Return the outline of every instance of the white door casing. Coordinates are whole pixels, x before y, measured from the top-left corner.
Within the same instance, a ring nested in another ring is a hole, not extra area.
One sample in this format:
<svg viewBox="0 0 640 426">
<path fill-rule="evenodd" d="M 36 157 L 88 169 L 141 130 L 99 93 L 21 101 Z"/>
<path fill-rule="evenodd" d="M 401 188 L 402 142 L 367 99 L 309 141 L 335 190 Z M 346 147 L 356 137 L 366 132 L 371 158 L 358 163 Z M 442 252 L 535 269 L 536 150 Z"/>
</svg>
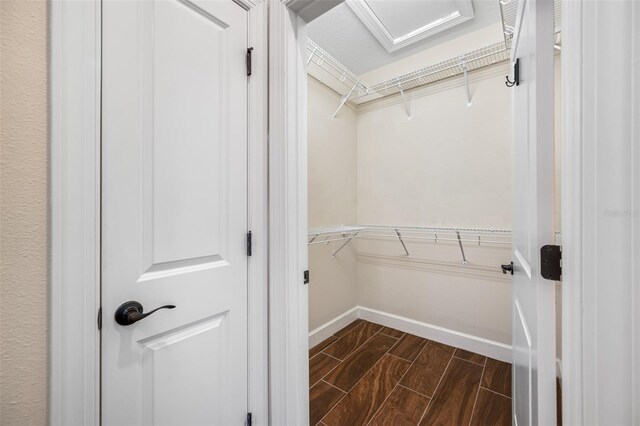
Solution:
<svg viewBox="0 0 640 426">
<path fill-rule="evenodd" d="M 515 164 L 514 171 L 513 261 L 514 265 L 513 290 L 513 404 L 514 425 L 554 424 L 556 420 L 555 391 L 555 282 L 543 279 L 540 274 L 540 248 L 547 244 L 554 244 L 553 206 L 554 192 L 553 177 L 554 165 L 553 113 L 554 109 L 553 86 L 553 2 L 546 0 L 523 0 L 519 5 L 511 58 L 519 61 L 520 84 L 514 87 L 514 125 L 515 131 L 514 152 Z"/>
<path fill-rule="evenodd" d="M 245 239 L 247 228 L 247 81 L 244 58 L 247 47 L 247 11 L 230 0 L 156 0 L 135 2 L 103 2 L 102 142 L 102 414 L 103 424 L 243 424 L 247 410 L 247 262 Z M 161 310 L 131 326 L 117 325 L 113 315 L 122 302 L 139 301 L 147 312 L 165 304 L 177 305 L 174 310 Z"/>
</svg>

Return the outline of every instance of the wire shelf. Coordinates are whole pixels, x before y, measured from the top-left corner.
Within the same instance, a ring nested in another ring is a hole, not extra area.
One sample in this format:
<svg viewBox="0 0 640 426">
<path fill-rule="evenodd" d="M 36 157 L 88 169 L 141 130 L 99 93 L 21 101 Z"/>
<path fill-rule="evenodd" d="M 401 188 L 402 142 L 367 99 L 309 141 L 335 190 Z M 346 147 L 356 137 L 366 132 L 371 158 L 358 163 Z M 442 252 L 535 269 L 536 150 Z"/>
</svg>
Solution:
<svg viewBox="0 0 640 426">
<path fill-rule="evenodd" d="M 504 40 L 473 51 L 464 52 L 444 61 L 424 67 L 412 72 L 372 85 L 368 85 L 363 82 L 350 70 L 311 39 L 307 39 L 307 73 L 312 76 L 342 96 L 342 100 L 334 117 L 346 102 L 358 105 L 400 93 L 404 97 L 404 92 L 416 88 L 461 75 L 467 76 L 468 72 L 491 66 L 509 60 L 513 35 L 516 24 L 519 0 L 500 0 L 504 36 Z M 554 1 L 554 15 L 557 49 L 559 49 L 561 21 L 561 1 Z M 411 114 L 405 102 L 405 108 L 410 119 Z M 470 106 L 471 99 L 469 92 L 467 101 Z"/>
<path fill-rule="evenodd" d="M 415 71 L 371 86 L 367 92 L 352 93 L 349 100 L 357 104 L 368 102 L 373 100 L 392 95 L 421 86 L 433 83 L 463 74 L 465 65 L 468 72 L 509 60 L 509 54 L 511 39 L 509 37 L 507 43 L 501 42 L 495 43 L 480 49 L 474 50 L 436 64 L 425 67 Z"/>
<path fill-rule="evenodd" d="M 411 255 L 404 241 L 422 241 L 436 244 L 441 243 L 453 243 L 459 247 L 463 264 L 467 263 L 464 246 L 470 244 L 487 247 L 511 247 L 511 231 L 502 229 L 436 227 L 382 225 L 354 225 L 310 230 L 308 236 L 308 245 L 327 244 L 338 241 L 343 243 L 333 252 L 334 257 L 348 244 L 354 239 L 367 238 L 390 238 L 396 240 L 401 244 L 406 256 Z"/>
<path fill-rule="evenodd" d="M 357 90 L 366 91 L 366 85 L 360 81 L 358 77 L 332 56 L 312 40 L 308 37 L 307 42 L 307 73 L 315 78 L 342 96 L 346 96 L 355 86 Z"/>
</svg>

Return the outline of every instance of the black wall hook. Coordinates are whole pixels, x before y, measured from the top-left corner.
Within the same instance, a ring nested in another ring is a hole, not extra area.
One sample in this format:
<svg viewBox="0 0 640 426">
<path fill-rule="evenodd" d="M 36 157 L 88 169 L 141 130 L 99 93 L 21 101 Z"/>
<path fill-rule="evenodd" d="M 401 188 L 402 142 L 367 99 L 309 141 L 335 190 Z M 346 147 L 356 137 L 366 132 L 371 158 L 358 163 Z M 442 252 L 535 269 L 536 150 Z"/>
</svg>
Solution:
<svg viewBox="0 0 640 426">
<path fill-rule="evenodd" d="M 507 75 L 505 85 L 508 87 L 518 86 L 520 81 L 519 80 L 519 58 L 517 58 L 514 64 L 514 81 L 511 81 Z"/>
</svg>

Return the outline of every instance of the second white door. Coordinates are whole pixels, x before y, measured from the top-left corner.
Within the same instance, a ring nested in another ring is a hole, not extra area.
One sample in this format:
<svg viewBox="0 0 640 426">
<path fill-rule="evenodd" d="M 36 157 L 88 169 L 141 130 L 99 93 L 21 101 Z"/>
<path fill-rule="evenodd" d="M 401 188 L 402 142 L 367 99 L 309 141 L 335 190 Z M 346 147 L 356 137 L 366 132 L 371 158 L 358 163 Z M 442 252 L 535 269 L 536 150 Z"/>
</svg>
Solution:
<svg viewBox="0 0 640 426">
<path fill-rule="evenodd" d="M 515 425 L 550 425 L 556 422 L 555 282 L 543 279 L 540 270 L 540 250 L 543 245 L 554 244 L 554 187 L 553 183 L 554 161 L 553 116 L 554 112 L 553 33 L 553 0 L 520 0 L 511 58 L 518 61 L 520 83 L 512 89 L 514 94 L 515 162 L 513 237 L 513 252 L 514 274 L 512 285 L 513 299 L 513 412 Z"/>
<path fill-rule="evenodd" d="M 247 80 L 244 60 L 247 46 L 247 12 L 231 0 L 170 0 L 114 1 L 103 1 L 102 174 L 102 418 L 105 425 L 205 424 L 210 425 L 244 424 L 247 410 L 247 261 L 245 239 L 247 228 Z M 138 302 L 145 313 L 165 305 L 176 305 L 142 318 L 135 303 L 120 307 L 127 302 Z"/>
</svg>

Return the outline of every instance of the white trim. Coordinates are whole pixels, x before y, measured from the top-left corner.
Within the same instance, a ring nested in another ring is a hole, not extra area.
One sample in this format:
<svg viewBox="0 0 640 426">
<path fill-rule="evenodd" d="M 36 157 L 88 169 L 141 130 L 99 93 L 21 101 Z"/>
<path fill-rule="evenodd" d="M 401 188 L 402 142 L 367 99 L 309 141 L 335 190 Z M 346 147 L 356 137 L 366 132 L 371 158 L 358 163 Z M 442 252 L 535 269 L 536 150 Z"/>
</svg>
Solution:
<svg viewBox="0 0 640 426">
<path fill-rule="evenodd" d="M 252 75 L 249 79 L 248 95 L 249 99 L 248 136 L 249 150 L 248 180 L 249 188 L 248 213 L 248 227 L 252 232 L 253 254 L 248 261 L 249 333 L 249 394 L 248 409 L 252 414 L 253 425 L 269 425 L 269 360 L 266 355 L 269 349 L 268 310 L 268 232 L 269 227 L 268 212 L 268 50 L 268 4 L 261 1 L 249 9 L 248 44 L 254 48 L 252 55 Z"/>
<path fill-rule="evenodd" d="M 97 315 L 100 304 L 100 137 L 101 0 L 76 1 L 56 0 L 51 2 L 50 33 L 51 65 L 50 69 L 51 179 L 51 301 L 49 421 L 53 425 L 75 424 L 100 425 L 100 335 L 97 329 Z M 267 316 L 268 221 L 267 188 L 267 48 L 267 3 L 248 0 L 234 0 L 249 12 L 249 41 L 255 49 L 253 55 L 253 75 L 249 82 L 250 109 L 249 114 L 250 188 L 249 219 L 254 235 L 254 253 L 249 262 L 250 382 L 249 406 L 256 424 L 268 425 L 268 361 L 264 355 L 268 349 Z"/>
<path fill-rule="evenodd" d="M 512 349 L 511 345 L 506 344 L 431 324 L 415 320 L 398 315 L 361 306 L 356 306 L 322 325 L 309 333 L 309 346 L 313 347 L 343 328 L 358 318 L 389 327 L 414 335 L 477 353 L 495 359 L 511 363 Z"/>
<path fill-rule="evenodd" d="M 582 211 L 581 207 L 582 203 L 582 125 L 580 107 L 582 103 L 582 73 L 581 69 L 582 57 L 582 2 L 563 1 L 562 38 L 563 50 L 561 66 L 562 113 L 561 196 L 562 244 L 563 249 L 562 294 L 562 355 L 565 363 L 563 371 L 562 404 L 563 424 L 584 424 L 583 417 L 582 376 L 583 372 L 582 359 L 582 289 L 580 284 L 582 280 Z"/>
<path fill-rule="evenodd" d="M 303 272 L 307 266 L 306 171 L 306 74 L 303 51 L 306 40 L 303 21 L 278 0 L 271 0 L 269 4 L 269 234 L 269 300 L 270 358 L 270 423 L 278 425 L 308 424 L 308 289 L 303 284 Z"/>
<path fill-rule="evenodd" d="M 447 29 L 454 27 L 475 17 L 471 0 L 455 0 L 458 9 L 453 13 L 430 23 L 426 23 L 423 27 L 402 35 L 398 37 L 394 37 L 388 30 L 384 24 L 370 7 L 365 0 L 346 0 L 347 4 L 356 15 L 372 34 L 389 53 L 396 51 Z"/>
<path fill-rule="evenodd" d="M 100 52 L 101 10 L 99 1 L 51 1 L 50 44 L 51 57 L 50 80 L 51 172 L 51 274 L 50 313 L 51 317 L 50 346 L 50 423 L 54 425 L 71 424 L 99 425 L 100 389 L 99 353 L 100 337 L 96 323 L 100 300 L 100 68 Z"/>
<path fill-rule="evenodd" d="M 562 77 L 563 103 L 562 204 L 563 274 L 562 291 L 563 329 L 562 334 L 563 424 L 640 424 L 640 372 L 637 361 L 640 357 L 640 319 L 639 264 L 637 251 L 640 247 L 639 216 L 640 125 L 637 119 L 640 108 L 640 62 L 640 7 L 637 2 L 584 2 L 564 1 L 563 6 L 562 33 L 563 39 Z M 610 69 L 624 69 L 625 73 L 614 79 L 603 78 Z"/>
<path fill-rule="evenodd" d="M 511 345 L 506 344 L 460 332 L 443 327 L 385 312 L 361 306 L 359 306 L 358 313 L 359 318 L 389 327 L 427 339 L 453 346 L 487 356 L 491 358 L 511 363 L 512 349 Z"/>
<path fill-rule="evenodd" d="M 336 6 L 345 1 L 346 0 L 281 0 L 291 12 L 301 18 L 305 22 L 309 22 L 325 13 Z"/>
<path fill-rule="evenodd" d="M 562 384 L 562 363 L 561 359 L 557 358 L 556 359 L 556 377 Z"/>
<path fill-rule="evenodd" d="M 312 348 L 328 338 L 335 333 L 339 331 L 357 319 L 359 312 L 359 307 L 356 306 L 343 313 L 324 324 L 309 332 L 309 348 Z"/>
</svg>

